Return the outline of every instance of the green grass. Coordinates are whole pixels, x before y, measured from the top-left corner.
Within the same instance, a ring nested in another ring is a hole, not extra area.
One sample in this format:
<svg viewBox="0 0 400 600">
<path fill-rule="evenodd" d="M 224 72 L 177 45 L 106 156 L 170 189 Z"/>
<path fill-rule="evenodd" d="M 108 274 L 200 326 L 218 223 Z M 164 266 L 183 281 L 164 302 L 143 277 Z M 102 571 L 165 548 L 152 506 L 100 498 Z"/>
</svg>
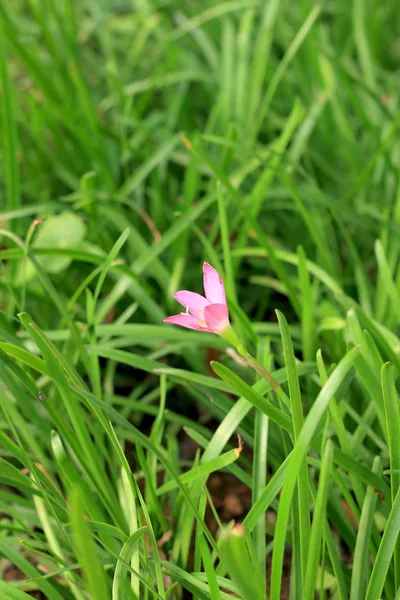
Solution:
<svg viewBox="0 0 400 600">
<path fill-rule="evenodd" d="M 400 113 L 398 104 L 399 12 L 396 3 L 368 0 L 313 2 L 218 0 L 100 0 L 15 0 L 0 3 L 0 570 L 0 597 L 22 600 L 39 591 L 48 600 L 258 599 L 325 600 L 392 600 L 400 597 L 400 478 L 398 377 L 400 366 Z M 214 264 L 224 278 L 232 325 L 253 358 L 246 366 L 220 336 L 165 325 L 162 319 L 178 310 L 172 294 L 180 288 L 202 292 L 201 262 Z M 234 475 L 250 507 L 234 521 L 224 522 L 216 500 L 224 501 L 222 488 L 212 495 L 206 481 L 215 472 Z M 243 438 L 245 450 L 237 449 L 237 433 Z M 186 456 L 188 442 L 197 451 Z"/>
</svg>

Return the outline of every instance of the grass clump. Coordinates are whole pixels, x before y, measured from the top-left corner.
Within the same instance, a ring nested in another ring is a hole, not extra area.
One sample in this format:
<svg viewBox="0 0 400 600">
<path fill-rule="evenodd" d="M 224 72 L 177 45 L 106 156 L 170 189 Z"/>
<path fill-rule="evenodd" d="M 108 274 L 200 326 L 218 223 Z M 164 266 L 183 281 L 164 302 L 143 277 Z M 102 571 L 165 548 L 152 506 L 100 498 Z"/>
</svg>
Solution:
<svg viewBox="0 0 400 600">
<path fill-rule="evenodd" d="M 31 596 L 53 600 L 115 600 L 260 598 L 390 600 L 400 595 L 398 398 L 400 209 L 397 4 L 335 0 L 329 3 L 241 0 L 111 2 L 14 0 L 0 5 L 1 150 L 0 349 L 0 427 L 1 597 L 19 600 Z M 262 368 L 256 373 L 220 336 L 163 325 L 163 318 L 178 311 L 171 294 L 182 288 L 201 292 L 201 262 L 210 262 L 224 278 L 231 320 L 241 341 Z M 279 386 L 271 387 L 261 374 L 267 369 Z"/>
</svg>

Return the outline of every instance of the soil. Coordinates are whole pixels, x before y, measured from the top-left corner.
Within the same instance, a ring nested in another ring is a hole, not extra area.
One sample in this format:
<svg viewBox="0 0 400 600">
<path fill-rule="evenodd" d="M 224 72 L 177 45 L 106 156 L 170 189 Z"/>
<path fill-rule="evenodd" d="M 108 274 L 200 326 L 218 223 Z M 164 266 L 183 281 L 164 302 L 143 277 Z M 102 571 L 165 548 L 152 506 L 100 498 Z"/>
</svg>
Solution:
<svg viewBox="0 0 400 600">
<path fill-rule="evenodd" d="M 12 565 L 5 572 L 3 577 L 4 581 L 8 581 L 25 580 L 26 578 L 25 576 L 16 566 Z M 47 600 L 46 596 L 40 591 L 25 591 L 30 596 L 38 600 Z"/>
</svg>

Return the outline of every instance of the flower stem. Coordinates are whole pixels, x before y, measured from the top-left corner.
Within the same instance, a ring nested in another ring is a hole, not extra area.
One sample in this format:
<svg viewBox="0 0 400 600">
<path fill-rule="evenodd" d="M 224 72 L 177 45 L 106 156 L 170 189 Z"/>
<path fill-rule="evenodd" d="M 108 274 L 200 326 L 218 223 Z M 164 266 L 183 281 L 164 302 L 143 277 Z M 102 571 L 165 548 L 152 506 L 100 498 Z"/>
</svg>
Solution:
<svg viewBox="0 0 400 600">
<path fill-rule="evenodd" d="M 290 405 L 289 399 L 286 394 L 282 388 L 267 369 L 256 359 L 252 356 L 246 351 L 244 354 L 241 353 L 251 368 L 253 368 L 269 385 L 275 392 L 279 398 L 283 401 L 285 405 L 289 407 Z M 240 354 L 240 350 L 238 349 L 238 350 Z"/>
<path fill-rule="evenodd" d="M 286 394 L 282 388 L 267 369 L 255 358 L 251 355 L 240 341 L 233 328 L 230 326 L 220 334 L 223 337 L 233 345 L 241 356 L 246 360 L 247 364 L 261 376 L 275 392 L 279 398 L 283 401 L 286 406 L 290 407 L 290 401 Z"/>
</svg>

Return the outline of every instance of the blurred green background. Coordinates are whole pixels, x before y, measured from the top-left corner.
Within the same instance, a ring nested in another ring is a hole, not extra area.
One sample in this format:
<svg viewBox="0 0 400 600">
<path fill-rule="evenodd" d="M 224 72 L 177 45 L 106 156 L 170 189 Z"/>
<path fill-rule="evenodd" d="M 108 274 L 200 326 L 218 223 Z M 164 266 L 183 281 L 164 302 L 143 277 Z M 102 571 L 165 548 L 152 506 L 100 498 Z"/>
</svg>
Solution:
<svg viewBox="0 0 400 600">
<path fill-rule="evenodd" d="M 132 232 L 121 256 L 139 278 L 139 289 L 115 292 L 115 306 L 121 311 L 132 297 L 140 304 L 134 320 L 158 323 L 167 309 L 169 292 L 198 279 L 199 264 L 205 255 L 207 240 L 217 253 L 220 246 L 216 204 L 202 201 L 213 193 L 216 178 L 222 182 L 233 248 L 239 252 L 251 239 L 250 226 L 238 208 L 246 206 L 275 244 L 292 252 L 300 242 L 309 258 L 314 258 L 331 274 L 341 278 L 351 295 L 360 294 L 360 284 L 354 278 L 354 267 L 361 264 L 367 273 L 374 270 L 370 247 L 384 226 L 396 227 L 397 174 L 399 157 L 397 131 L 399 42 L 398 38 L 399 12 L 394 1 L 383 4 L 368 0 L 323 3 L 303 2 L 164 2 L 16 1 L 1 4 L 2 50 L 2 132 L 1 179 L 5 226 L 24 238 L 33 218 L 58 216 L 39 228 L 33 239 L 33 246 L 71 248 L 94 253 L 107 252 L 126 225 Z M 273 285 L 262 289 L 262 304 L 254 276 L 271 274 L 263 262 L 261 270 L 236 256 L 233 268 L 238 279 L 251 284 L 240 293 L 247 313 L 264 319 Z M 90 271 L 90 265 L 53 256 L 40 259 L 68 299 Z M 44 310 L 47 300 L 28 268 L 29 303 L 53 326 L 58 323 L 52 310 Z M 11 281 L 16 296 L 24 278 L 19 271 Z M 11 313 L 3 270 L 2 285 L 6 312 Z M 148 251 L 164 238 L 154 253 L 161 263 L 145 258 Z M 191 153 L 182 141 L 183 134 L 196 149 Z"/>
</svg>

